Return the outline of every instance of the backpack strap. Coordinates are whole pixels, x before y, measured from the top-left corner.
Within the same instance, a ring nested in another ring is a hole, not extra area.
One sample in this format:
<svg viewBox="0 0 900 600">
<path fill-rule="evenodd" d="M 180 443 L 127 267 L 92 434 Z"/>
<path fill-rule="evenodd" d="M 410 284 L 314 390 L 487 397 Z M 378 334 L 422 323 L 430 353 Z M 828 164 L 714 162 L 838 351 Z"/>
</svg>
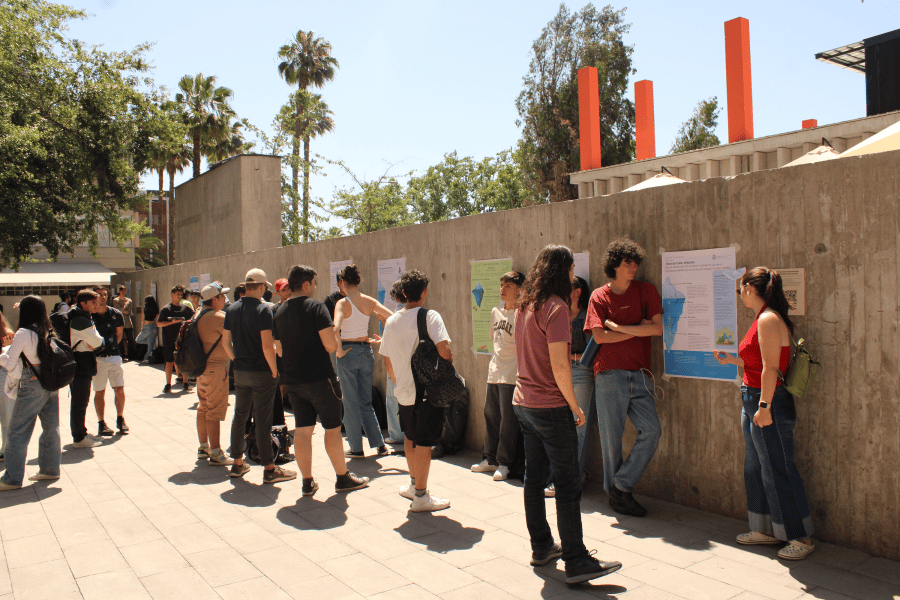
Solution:
<svg viewBox="0 0 900 600">
<path fill-rule="evenodd" d="M 417 322 L 419 338 L 420 342 L 430 338 L 427 329 L 426 316 L 429 309 L 420 308 L 419 312 L 417 316 Z"/>
<path fill-rule="evenodd" d="M 221 333 L 217 341 L 213 345 L 208 353 L 204 353 L 207 360 L 215 350 L 221 341 L 223 337 Z M 194 318 L 195 321 L 199 322 L 200 318 L 206 314 L 215 310 L 211 308 L 206 308 L 205 310 L 201 310 Z"/>
</svg>

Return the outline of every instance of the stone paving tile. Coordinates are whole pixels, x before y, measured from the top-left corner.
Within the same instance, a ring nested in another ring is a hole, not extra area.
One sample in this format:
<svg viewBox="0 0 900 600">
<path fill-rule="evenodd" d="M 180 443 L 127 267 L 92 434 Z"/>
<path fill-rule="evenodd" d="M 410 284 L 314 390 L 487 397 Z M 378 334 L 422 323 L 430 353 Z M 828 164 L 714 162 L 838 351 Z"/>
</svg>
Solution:
<svg viewBox="0 0 900 600">
<path fill-rule="evenodd" d="M 728 599 L 742 592 L 740 588 L 720 582 L 714 579 L 657 561 L 651 560 L 632 567 L 623 567 L 622 574 L 628 577 L 658 588 L 664 589 L 679 596 L 692 600 L 723 600 Z"/>
<path fill-rule="evenodd" d="M 296 600 L 321 599 L 336 600 L 358 600 L 364 597 L 331 575 L 326 576 L 299 583 L 285 589 L 285 592 L 292 598 Z"/>
<path fill-rule="evenodd" d="M 136 575 L 131 569 L 122 569 L 79 578 L 76 580 L 80 591 L 85 600 L 150 600 L 150 595 Z"/>
<path fill-rule="evenodd" d="M 111 540 L 83 544 L 79 546 L 69 548 L 65 550 L 65 556 L 72 573 L 76 578 L 105 573 L 111 571 L 130 568 L 128 563 L 122 555 L 120 551 Z"/>
<path fill-rule="evenodd" d="M 736 562 L 722 557 L 717 556 L 688 568 L 689 571 L 744 589 L 774 600 L 793 600 L 803 594 L 798 589 L 785 586 L 783 577 L 772 572 Z"/>
<path fill-rule="evenodd" d="M 410 580 L 415 582 L 424 589 L 433 594 L 438 594 L 449 591 L 478 581 L 475 577 L 429 553 L 423 552 L 417 552 L 413 554 L 380 561 L 392 570 Z"/>
<path fill-rule="evenodd" d="M 881 558 L 873 558 L 851 570 L 855 573 L 880 580 L 896 585 L 900 590 L 900 570 L 897 563 Z"/>
<path fill-rule="evenodd" d="M 17 600 L 80 600 L 82 596 L 66 560 L 61 558 L 55 560 L 32 564 L 16 568 L 10 568 L 10 576 L 13 594 Z"/>
<path fill-rule="evenodd" d="M 55 535 L 51 532 L 10 540 L 3 542 L 8 567 L 12 570 L 21 567 L 63 559 L 63 553 Z"/>
<path fill-rule="evenodd" d="M 502 557 L 493 560 L 480 563 L 464 570 L 470 574 L 518 598 L 527 599 L 553 597 L 568 591 L 568 586 L 546 573 L 533 569 L 527 565 L 527 561 L 517 562 Z"/>
<path fill-rule="evenodd" d="M 355 553 L 347 556 L 322 562 L 318 564 L 333 576 L 358 593 L 364 596 L 369 596 L 407 585 L 412 582 L 369 557 L 359 553 Z"/>
<path fill-rule="evenodd" d="M 187 567 L 188 563 L 169 541 L 162 539 L 124 547 L 119 550 L 138 578 Z"/>
<path fill-rule="evenodd" d="M 245 600 L 249 598 L 264 598 L 267 600 L 290 600 L 290 596 L 280 588 L 267 578 L 263 577 L 218 587 L 215 590 L 223 600 Z"/>
<path fill-rule="evenodd" d="M 783 585 L 794 587 L 815 595 L 820 587 L 830 591 L 861 600 L 876 599 L 891 599 L 895 596 L 900 596 L 900 586 L 854 573 L 831 568 L 823 564 L 810 561 L 799 561 L 791 566 L 789 574 L 782 576 Z"/>
<path fill-rule="evenodd" d="M 188 598 L 192 600 L 221 600 L 221 598 L 192 567 L 142 578 L 141 581 L 147 591 L 154 600 L 176 600 Z"/>
<path fill-rule="evenodd" d="M 51 525 L 46 515 L 42 512 L 37 512 L 18 515 L 6 515 L 0 511 L 0 537 L 5 542 L 25 537 L 42 534 L 48 534 L 52 533 Z"/>
<path fill-rule="evenodd" d="M 230 548 L 225 548 L 206 551 L 188 555 L 185 557 L 210 586 L 215 587 L 231 584 L 260 577 L 262 573 L 246 558 L 236 551 Z"/>
<path fill-rule="evenodd" d="M 493 585 L 483 581 L 478 582 L 438 595 L 443 600 L 515 600 L 517 597 L 510 594 Z"/>
</svg>

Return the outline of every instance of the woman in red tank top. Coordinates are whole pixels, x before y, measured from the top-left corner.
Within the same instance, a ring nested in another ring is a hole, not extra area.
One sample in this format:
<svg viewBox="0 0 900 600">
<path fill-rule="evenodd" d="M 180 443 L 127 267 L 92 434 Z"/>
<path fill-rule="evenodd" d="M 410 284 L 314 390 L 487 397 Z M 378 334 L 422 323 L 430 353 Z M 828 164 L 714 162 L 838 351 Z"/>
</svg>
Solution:
<svg viewBox="0 0 900 600">
<path fill-rule="evenodd" d="M 784 294 L 780 274 L 763 267 L 757 267 L 745 273 L 737 292 L 744 305 L 756 313 L 756 318 L 739 346 L 739 357 L 716 351 L 715 355 L 721 364 L 734 364 L 744 368 L 742 391 L 742 426 L 745 442 L 745 478 L 750 532 L 737 536 L 737 543 L 750 545 L 790 543 L 779 551 L 779 557 L 789 560 L 801 560 L 815 549 L 811 537 L 813 526 L 802 481 L 793 459 L 793 433 L 796 423 L 796 410 L 793 397 L 784 389 L 780 376 L 786 371 L 790 360 L 793 325 L 788 315 L 788 303 Z"/>
</svg>

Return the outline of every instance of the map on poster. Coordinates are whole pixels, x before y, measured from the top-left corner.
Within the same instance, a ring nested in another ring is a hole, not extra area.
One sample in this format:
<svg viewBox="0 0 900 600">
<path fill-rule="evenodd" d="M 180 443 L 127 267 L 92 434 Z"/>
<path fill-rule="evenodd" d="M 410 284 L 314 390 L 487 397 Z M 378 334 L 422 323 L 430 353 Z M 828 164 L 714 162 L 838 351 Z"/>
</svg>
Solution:
<svg viewBox="0 0 900 600">
<path fill-rule="evenodd" d="M 491 310 L 500 303 L 500 276 L 512 270 L 512 258 L 507 259 L 476 261 L 471 262 L 471 305 L 473 332 L 473 347 L 476 354 L 493 354 L 493 346 L 491 324 Z"/>
<path fill-rule="evenodd" d="M 192 291 L 200 291 L 200 280 L 199 276 L 191 276 L 189 282 L 189 289 Z"/>
<path fill-rule="evenodd" d="M 347 260 L 330 262 L 330 287 L 329 294 L 339 291 L 338 290 L 336 279 L 336 274 L 345 267 L 353 263 L 352 259 Z"/>
<path fill-rule="evenodd" d="M 670 376 L 733 381 L 737 376 L 737 367 L 733 365 L 721 365 L 712 354 L 716 350 L 732 353 L 737 353 L 737 301 L 735 295 L 736 281 L 745 270 L 735 268 L 735 248 L 724 248 L 679 252 L 665 252 L 662 256 L 662 275 L 663 331 L 665 374 Z"/>
<path fill-rule="evenodd" d="M 378 284 L 377 293 L 379 302 L 395 313 L 403 306 L 390 298 L 390 288 L 400 277 L 406 270 L 406 260 L 404 256 L 403 258 L 383 260 L 378 261 Z"/>
</svg>

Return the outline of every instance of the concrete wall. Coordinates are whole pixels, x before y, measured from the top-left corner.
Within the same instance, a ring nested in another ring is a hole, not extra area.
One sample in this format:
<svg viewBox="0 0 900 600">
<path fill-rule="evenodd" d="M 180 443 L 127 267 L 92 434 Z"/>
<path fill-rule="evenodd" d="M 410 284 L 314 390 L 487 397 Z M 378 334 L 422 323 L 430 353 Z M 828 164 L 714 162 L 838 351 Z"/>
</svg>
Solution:
<svg viewBox="0 0 900 600">
<path fill-rule="evenodd" d="M 176 187 L 175 204 L 171 209 L 173 221 L 175 264 L 269 248 L 278 248 L 281 244 L 281 163 L 279 157 L 258 155 L 239 155 L 223 162 L 203 174 Z"/>
<path fill-rule="evenodd" d="M 264 268 L 272 281 L 294 263 L 308 263 L 320 273 L 319 297 L 326 295 L 329 261 L 352 258 L 362 267 L 364 293 L 375 294 L 377 259 L 407 256 L 407 267 L 425 271 L 431 279 L 429 306 L 442 314 L 452 337 L 456 366 L 470 384 L 473 401 L 466 444 L 479 450 L 484 432 L 482 410 L 489 357 L 473 355 L 469 296 L 470 260 L 511 257 L 515 268 L 526 272 L 541 247 L 554 241 L 591 254 L 591 280 L 595 287 L 603 283 L 602 258 L 605 247 L 615 237 L 630 235 L 649 251 L 639 276 L 660 286 L 659 247 L 674 251 L 741 245 L 737 266 L 805 267 L 807 282 L 807 317 L 796 317 L 798 332 L 825 366 L 813 393 L 797 402 L 796 458 L 809 498 L 818 538 L 896 559 L 900 554 L 900 397 L 898 313 L 898 224 L 897 192 L 900 187 L 900 151 L 741 175 L 733 180 L 717 179 L 476 216 L 179 265 L 140 273 L 145 291 L 154 280 L 165 302 L 169 286 L 205 271 L 233 286 L 251 266 Z M 662 380 L 662 341 L 654 339 L 654 370 L 665 397 L 657 404 L 664 431 L 658 452 L 637 491 L 645 494 L 739 518 L 746 516 L 739 390 L 731 383 L 684 379 Z M 754 317 L 739 305 L 739 331 L 744 333 Z M 599 477 L 599 448 L 595 445 L 587 468 Z M 629 424 L 625 447 L 633 443 L 634 430 Z M 384 371 L 379 360 L 376 378 L 383 385 Z"/>
</svg>

